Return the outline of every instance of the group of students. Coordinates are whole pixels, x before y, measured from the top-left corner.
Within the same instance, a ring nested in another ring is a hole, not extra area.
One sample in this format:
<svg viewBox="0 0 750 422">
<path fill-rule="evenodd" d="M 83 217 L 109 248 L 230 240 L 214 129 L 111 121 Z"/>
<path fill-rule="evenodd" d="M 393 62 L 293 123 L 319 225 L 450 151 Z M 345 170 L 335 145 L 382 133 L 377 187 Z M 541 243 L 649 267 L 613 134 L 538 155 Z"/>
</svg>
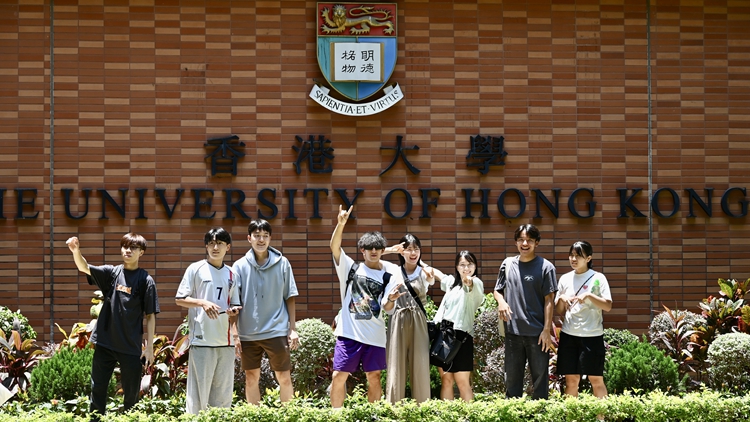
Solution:
<svg viewBox="0 0 750 422">
<path fill-rule="evenodd" d="M 359 240 L 358 247 L 363 256 L 363 265 L 357 265 L 341 248 L 342 233 L 352 209 L 343 210 L 340 206 L 337 225 L 330 243 L 339 280 L 343 308 L 335 333 L 337 337 L 331 398 L 333 407 L 340 407 L 345 397 L 345 381 L 349 374 L 360 368 L 367 374 L 369 400 L 381 399 L 380 371 L 387 368 L 385 399 L 394 403 L 404 398 L 407 375 L 411 386 L 411 397 L 419 403 L 430 399 L 430 342 L 424 305 L 429 287 L 437 281 L 445 293 L 433 321 L 438 324 L 451 323 L 461 344 L 451 363 L 436 362 L 441 376 L 441 399 L 454 399 L 454 385 L 463 400 L 470 401 L 473 395 L 470 379 L 474 361 L 474 317 L 484 298 L 483 281 L 477 277 L 478 262 L 473 252 L 462 250 L 456 255 L 453 275 L 447 275 L 422 261 L 420 239 L 408 233 L 395 246 L 387 247 L 385 238 L 378 232 L 365 233 Z M 558 349 L 557 374 L 566 376 L 566 394 L 577 396 L 581 375 L 587 376 L 597 397 L 606 396 L 603 374 L 605 354 L 602 312 L 611 310 L 612 301 L 606 276 L 592 269 L 593 247 L 586 241 L 577 241 L 569 249 L 569 260 L 573 271 L 563 275 L 558 284 L 554 265 L 535 253 L 542 236 L 536 226 L 526 223 L 515 230 L 514 237 L 519 255 L 503 260 L 493 292 L 503 324 L 507 397 L 522 397 L 525 366 L 530 366 L 534 399 L 548 398 L 549 358 L 553 347 L 552 328 L 555 309 L 563 317 Z M 400 266 L 381 260 L 382 255 L 398 253 Z M 380 309 L 390 315 L 387 330 Z"/>
<path fill-rule="evenodd" d="M 442 382 L 441 399 L 453 399 L 456 385 L 463 400 L 473 399 L 470 377 L 473 367 L 474 316 L 484 300 L 484 284 L 477 276 L 478 263 L 474 254 L 465 250 L 456 254 L 454 274 L 446 274 L 422 261 L 420 239 L 408 233 L 390 248 L 381 232 L 366 232 L 356 244 L 364 259 L 357 263 L 341 247 L 344 228 L 353 209 L 338 208 L 337 223 L 329 243 L 339 284 L 342 309 L 337 318 L 330 399 L 333 408 L 342 408 L 346 395 L 346 381 L 350 373 L 363 369 L 368 380 L 368 399 L 373 402 L 382 399 L 381 371 L 387 369 L 385 399 L 394 403 L 404 398 L 407 377 L 414 401 L 423 402 L 430 398 L 430 367 L 428 323 L 424 305 L 429 287 L 437 281 L 445 293 L 433 322 L 452 325 L 461 346 L 450 363 L 437 363 Z M 272 229 L 267 220 L 252 220 L 248 227 L 249 252 L 230 267 L 222 261 L 232 245 L 231 235 L 222 228 L 210 229 L 204 236 L 207 258 L 189 265 L 176 293 L 176 304 L 188 309 L 190 347 L 186 404 L 187 412 L 195 414 L 209 407 L 231 407 L 235 355 L 241 358 L 246 377 L 246 400 L 258 404 L 261 356 L 266 353 L 280 387 L 280 400 L 286 403 L 293 395 L 290 352 L 300 344 L 295 327 L 295 298 L 298 294 L 290 262 L 276 249 L 270 246 Z M 534 252 L 542 236 L 534 225 L 526 224 L 515 230 L 514 237 L 519 254 L 503 260 L 494 290 L 505 338 L 505 361 L 507 397 L 522 397 L 526 363 L 531 369 L 534 398 L 548 398 L 549 352 L 553 349 L 552 321 L 555 310 L 564 317 L 558 350 L 557 374 L 566 376 L 566 394 L 576 396 L 582 374 L 588 377 L 597 398 L 607 395 L 603 380 L 604 354 L 602 311 L 610 311 L 612 303 L 606 276 L 592 269 L 592 246 L 586 241 L 575 242 L 568 253 L 572 270 L 557 281 L 554 265 Z M 90 266 L 82 256 L 78 239 L 72 236 L 67 242 L 79 270 L 104 293 L 105 303 L 90 341 L 96 344 L 92 370 L 91 412 L 94 419 L 105 412 L 108 382 L 118 362 L 121 368 L 125 411 L 138 401 L 142 366 L 153 363 L 153 340 L 159 304 L 154 279 L 137 264 L 148 246 L 144 237 L 130 232 L 121 238 L 122 265 Z M 398 253 L 400 266 L 381 259 L 384 254 Z M 146 346 L 141 349 L 144 317 L 146 321 Z M 387 329 L 384 316 L 390 315 Z"/>
<path fill-rule="evenodd" d="M 260 400 L 259 382 L 262 355 L 266 354 L 280 387 L 280 400 L 289 401 L 293 395 L 290 352 L 299 346 L 299 337 L 296 331 L 296 311 L 295 298 L 298 292 L 290 263 L 278 250 L 270 246 L 272 229 L 266 220 L 252 220 L 247 228 L 250 250 L 230 267 L 223 262 L 232 245 L 231 235 L 223 228 L 211 229 L 203 236 L 207 257 L 190 265 L 183 276 L 175 296 L 176 304 L 188 309 L 189 344 L 186 412 L 196 414 L 210 407 L 231 407 L 235 356 L 240 357 L 246 380 L 246 400 L 256 405 Z M 147 248 L 147 241 L 140 235 L 128 233 L 120 241 L 123 265 L 91 266 L 81 255 L 79 238 L 71 237 L 67 242 L 79 270 L 87 275 L 89 284 L 96 285 L 103 293 L 105 301 L 90 341 L 96 345 L 92 368 L 90 412 L 95 421 L 105 413 L 108 384 L 116 365 L 120 364 L 125 411 L 134 406 L 140 395 L 142 366 L 153 363 L 153 342 L 156 314 L 160 312 L 154 279 L 137 264 Z M 145 350 L 142 346 L 144 316 L 147 322 Z"/>
</svg>

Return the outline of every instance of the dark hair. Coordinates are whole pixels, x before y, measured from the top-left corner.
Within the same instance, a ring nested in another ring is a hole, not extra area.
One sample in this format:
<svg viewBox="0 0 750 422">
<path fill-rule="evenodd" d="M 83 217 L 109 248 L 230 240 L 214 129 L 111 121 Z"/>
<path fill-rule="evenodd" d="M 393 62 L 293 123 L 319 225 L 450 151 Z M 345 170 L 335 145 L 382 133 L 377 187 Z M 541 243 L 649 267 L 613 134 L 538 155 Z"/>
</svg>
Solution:
<svg viewBox="0 0 750 422">
<path fill-rule="evenodd" d="M 147 248 L 147 242 L 144 237 L 138 234 L 130 232 L 124 235 L 121 239 L 120 244 L 122 248 L 128 248 L 137 247 L 145 252 Z"/>
<path fill-rule="evenodd" d="M 584 257 L 588 257 L 592 256 L 593 252 L 593 248 L 589 242 L 583 241 L 576 241 L 570 248 L 569 252 L 569 256 L 572 256 L 574 252 L 579 256 Z M 592 260 L 590 260 L 586 263 L 589 269 L 593 268 Z"/>
<path fill-rule="evenodd" d="M 539 229 L 535 225 L 531 224 L 523 224 L 516 229 L 514 233 L 514 240 L 518 240 L 521 236 L 524 231 L 526 232 L 528 238 L 537 241 L 541 241 L 541 235 Z"/>
<path fill-rule="evenodd" d="M 455 279 L 451 289 L 461 285 L 462 281 L 461 275 L 458 270 L 458 266 L 461 259 L 463 258 L 471 264 L 472 262 L 475 266 L 474 272 L 470 275 L 474 276 L 477 274 L 478 268 L 478 263 L 475 255 L 467 250 L 461 250 L 456 256 L 454 265 L 455 271 Z"/>
<path fill-rule="evenodd" d="M 221 241 L 230 244 L 232 243 L 231 239 L 231 235 L 222 227 L 213 228 L 208 231 L 204 236 L 204 244 L 208 245 L 209 242 L 214 241 Z"/>
<path fill-rule="evenodd" d="M 419 239 L 412 234 L 408 233 L 402 237 L 398 243 L 403 244 L 404 249 L 408 248 L 408 247 L 413 245 L 421 249 L 421 243 Z M 405 258 L 400 253 L 398 257 L 401 266 L 403 267 L 405 264 Z M 418 262 L 421 260 L 421 250 L 420 255 Z"/>
<path fill-rule="evenodd" d="M 387 247 L 387 243 L 386 239 L 380 232 L 376 231 L 374 232 L 368 232 L 361 236 L 358 242 L 358 249 L 362 249 L 369 250 L 374 249 L 383 250 Z"/>
<path fill-rule="evenodd" d="M 251 221 L 248 226 L 248 234 L 251 235 L 256 231 L 266 231 L 270 236 L 272 233 L 272 229 L 270 224 L 267 220 L 261 219 L 257 219 Z"/>
</svg>

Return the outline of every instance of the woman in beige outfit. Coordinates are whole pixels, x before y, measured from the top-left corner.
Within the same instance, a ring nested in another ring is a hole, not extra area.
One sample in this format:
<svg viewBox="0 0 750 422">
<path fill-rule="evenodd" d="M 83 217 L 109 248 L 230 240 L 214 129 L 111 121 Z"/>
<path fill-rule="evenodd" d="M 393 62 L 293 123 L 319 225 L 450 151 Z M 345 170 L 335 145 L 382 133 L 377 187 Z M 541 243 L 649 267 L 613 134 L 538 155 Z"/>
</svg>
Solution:
<svg viewBox="0 0 750 422">
<path fill-rule="evenodd" d="M 390 315 L 387 330 L 387 366 L 386 399 L 393 404 L 405 398 L 405 389 L 408 375 L 411 385 L 411 396 L 416 402 L 420 403 L 430 399 L 430 382 L 429 341 L 427 327 L 427 320 L 423 307 L 427 299 L 427 290 L 436 280 L 440 280 L 445 276 L 442 272 L 427 266 L 421 261 L 421 243 L 417 237 L 411 234 L 406 234 L 397 245 L 386 249 L 386 253 L 399 253 L 400 266 L 405 282 L 411 286 L 412 292 L 405 285 L 400 288 L 406 293 L 396 300 L 394 313 Z M 421 305 L 417 301 L 411 292 L 415 293 Z"/>
</svg>

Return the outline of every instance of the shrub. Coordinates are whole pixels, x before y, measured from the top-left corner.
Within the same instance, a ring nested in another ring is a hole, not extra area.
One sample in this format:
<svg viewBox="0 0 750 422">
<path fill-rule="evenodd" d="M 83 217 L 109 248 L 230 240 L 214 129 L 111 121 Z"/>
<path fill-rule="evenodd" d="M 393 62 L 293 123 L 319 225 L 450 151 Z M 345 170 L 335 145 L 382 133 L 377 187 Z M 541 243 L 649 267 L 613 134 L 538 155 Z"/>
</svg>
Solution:
<svg viewBox="0 0 750 422">
<path fill-rule="evenodd" d="M 627 330 L 621 330 L 610 328 L 606 328 L 603 335 L 605 343 L 609 348 L 620 348 L 626 344 L 631 343 L 637 342 L 639 341 L 638 337 Z"/>
<path fill-rule="evenodd" d="M 29 323 L 28 318 L 21 314 L 19 309 L 14 313 L 8 308 L 0 305 L 0 330 L 7 335 L 13 330 L 18 331 L 21 335 L 22 339 L 36 339 L 37 334 Z"/>
<path fill-rule="evenodd" d="M 154 349 L 154 362 L 145 368 L 145 372 L 141 381 L 141 391 L 150 397 L 168 398 L 176 393 L 180 393 L 186 390 L 189 353 L 188 337 L 181 335 L 179 326 L 171 340 L 165 335 L 158 335 L 154 337 L 153 345 Z"/>
<path fill-rule="evenodd" d="M 21 335 L 18 331 L 12 330 L 9 334 L 8 340 L 4 337 L 4 333 L 0 332 L 0 372 L 4 377 L 1 384 L 10 391 L 17 387 L 19 391 L 26 392 L 30 385 L 30 374 L 46 353 L 42 348 L 38 346 L 34 340 L 29 338 L 22 340 Z"/>
<path fill-rule="evenodd" d="M 708 360 L 711 365 L 708 370 L 709 374 L 709 385 L 713 389 L 743 394 L 750 390 L 750 335 L 743 333 L 731 333 L 718 336 L 708 348 Z"/>
<path fill-rule="evenodd" d="M 502 392 L 504 392 L 504 354 L 500 361 L 499 368 L 497 358 L 490 364 L 490 358 L 497 355 L 498 350 L 504 350 L 504 337 L 499 336 L 498 324 L 500 323 L 498 313 L 496 307 L 488 307 L 475 319 L 474 326 L 474 356 L 476 364 L 473 376 L 473 382 L 475 389 L 479 392 L 497 392 L 498 385 L 502 385 Z M 494 380 L 489 378 L 497 376 L 502 377 L 502 380 Z"/>
<path fill-rule="evenodd" d="M 690 374 L 700 380 L 703 366 L 702 362 L 694 359 L 694 352 L 700 346 L 692 340 L 697 332 L 694 328 L 696 321 L 700 321 L 701 317 L 687 311 L 672 310 L 665 306 L 665 311 L 657 315 L 652 322 L 649 331 L 650 343 L 662 351 L 675 362 L 681 375 Z M 699 381 L 691 380 L 688 387 L 697 388 L 701 385 Z"/>
<path fill-rule="evenodd" d="M 299 321 L 295 324 L 300 338 L 299 347 L 291 352 L 292 370 L 292 378 L 295 391 L 317 393 L 325 396 L 325 391 L 331 379 L 332 367 L 332 358 L 336 340 L 331 327 L 319 319 L 313 318 Z"/>
<path fill-rule="evenodd" d="M 64 347 L 51 357 L 40 362 L 33 370 L 31 374 L 31 386 L 29 390 L 29 396 L 32 401 L 39 402 L 46 402 L 53 399 L 66 400 L 71 400 L 81 396 L 89 396 L 91 388 L 91 371 L 94 349 L 90 347 L 78 350 L 72 348 Z M 111 377 L 108 391 L 112 396 L 115 391 L 115 378 Z"/>
<path fill-rule="evenodd" d="M 492 351 L 496 350 L 504 345 L 504 337 L 500 336 L 498 327 L 501 322 L 496 308 L 488 308 L 476 317 L 474 323 L 474 353 L 480 364 Z"/>
<path fill-rule="evenodd" d="M 661 334 L 671 331 L 674 327 L 674 320 L 681 317 L 687 329 L 694 330 L 700 326 L 704 326 L 706 322 L 705 318 L 701 315 L 687 310 L 682 310 L 676 309 L 672 311 L 673 317 L 670 316 L 668 311 L 666 310 L 657 314 L 652 321 L 649 327 L 648 337 L 651 343 L 660 348 L 658 338 L 659 340 Z"/>
<path fill-rule="evenodd" d="M 485 364 L 481 370 L 475 382 L 475 389 L 479 392 L 501 394 L 505 394 L 506 390 L 505 377 L 505 350 L 503 345 L 501 347 L 491 351 L 486 357 Z"/>
<path fill-rule="evenodd" d="M 630 342 L 613 351 L 605 364 L 604 377 L 608 392 L 615 394 L 628 390 L 642 394 L 657 390 L 674 393 L 681 391 L 684 387 L 679 378 L 678 365 L 654 346 L 646 342 Z"/>
</svg>

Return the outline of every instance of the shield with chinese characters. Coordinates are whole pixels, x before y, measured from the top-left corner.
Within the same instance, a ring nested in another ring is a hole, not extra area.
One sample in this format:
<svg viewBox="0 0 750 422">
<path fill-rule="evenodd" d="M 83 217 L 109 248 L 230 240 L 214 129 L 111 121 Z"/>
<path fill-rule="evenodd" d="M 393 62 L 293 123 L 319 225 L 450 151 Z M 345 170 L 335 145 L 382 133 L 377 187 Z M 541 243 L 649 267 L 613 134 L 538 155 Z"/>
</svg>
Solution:
<svg viewBox="0 0 750 422">
<path fill-rule="evenodd" d="M 397 58 L 397 5 L 393 3 L 317 3 L 317 56 L 320 69 L 332 88 L 347 98 L 357 101 L 368 98 L 382 89 L 393 73 Z"/>
</svg>

